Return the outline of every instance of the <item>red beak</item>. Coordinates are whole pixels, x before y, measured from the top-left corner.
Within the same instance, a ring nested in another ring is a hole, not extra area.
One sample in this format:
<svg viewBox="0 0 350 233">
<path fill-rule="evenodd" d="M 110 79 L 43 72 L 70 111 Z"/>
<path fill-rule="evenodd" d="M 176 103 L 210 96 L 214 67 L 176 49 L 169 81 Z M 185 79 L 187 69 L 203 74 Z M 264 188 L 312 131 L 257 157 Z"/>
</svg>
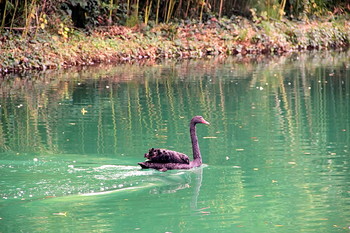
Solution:
<svg viewBox="0 0 350 233">
<path fill-rule="evenodd" d="M 203 121 L 201 123 L 209 125 L 211 124 L 203 119 Z"/>
</svg>

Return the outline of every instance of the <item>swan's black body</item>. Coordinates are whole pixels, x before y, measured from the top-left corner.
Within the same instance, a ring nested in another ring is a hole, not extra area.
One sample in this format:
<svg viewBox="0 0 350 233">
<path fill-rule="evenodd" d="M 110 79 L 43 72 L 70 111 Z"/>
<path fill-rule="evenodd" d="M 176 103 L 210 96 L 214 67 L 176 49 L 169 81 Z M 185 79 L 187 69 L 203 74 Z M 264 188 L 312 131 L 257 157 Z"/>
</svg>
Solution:
<svg viewBox="0 0 350 233">
<path fill-rule="evenodd" d="M 151 148 L 148 153 L 147 153 L 143 156 L 149 160 L 147 161 L 151 161 L 155 163 L 167 163 L 171 162 L 174 163 L 189 164 L 189 159 L 187 155 L 174 151 L 164 149 L 156 148 Z"/>
<path fill-rule="evenodd" d="M 151 168 L 163 171 L 175 169 L 190 169 L 194 167 L 198 167 L 202 165 L 202 160 L 200 151 L 198 143 L 198 139 L 196 135 L 196 123 L 210 124 L 200 116 L 196 116 L 191 119 L 190 125 L 190 133 L 192 145 L 193 157 L 193 161 L 189 161 L 188 155 L 174 151 L 162 149 L 154 148 L 150 149 L 148 153 L 145 154 L 145 156 L 149 161 L 137 163 L 144 169 Z"/>
</svg>

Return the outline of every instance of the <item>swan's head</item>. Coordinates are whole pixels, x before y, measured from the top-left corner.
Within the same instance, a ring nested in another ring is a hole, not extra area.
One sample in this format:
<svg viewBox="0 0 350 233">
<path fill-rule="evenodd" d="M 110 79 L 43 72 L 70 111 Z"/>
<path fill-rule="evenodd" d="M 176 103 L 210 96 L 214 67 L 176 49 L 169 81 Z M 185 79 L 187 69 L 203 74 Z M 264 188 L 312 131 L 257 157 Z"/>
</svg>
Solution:
<svg viewBox="0 0 350 233">
<path fill-rule="evenodd" d="M 202 116 L 196 116 L 192 118 L 191 123 L 197 124 L 198 123 L 206 124 L 209 125 L 210 123 L 205 120 L 204 119 Z"/>
</svg>

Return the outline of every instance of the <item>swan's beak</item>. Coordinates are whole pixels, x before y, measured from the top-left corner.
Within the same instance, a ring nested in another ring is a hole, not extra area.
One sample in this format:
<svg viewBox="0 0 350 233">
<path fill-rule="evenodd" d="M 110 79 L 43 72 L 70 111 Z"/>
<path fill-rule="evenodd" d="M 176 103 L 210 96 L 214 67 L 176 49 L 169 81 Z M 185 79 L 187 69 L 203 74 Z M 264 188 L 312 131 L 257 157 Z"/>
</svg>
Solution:
<svg viewBox="0 0 350 233">
<path fill-rule="evenodd" d="M 201 123 L 209 125 L 211 124 L 203 119 L 203 121 Z"/>
</svg>

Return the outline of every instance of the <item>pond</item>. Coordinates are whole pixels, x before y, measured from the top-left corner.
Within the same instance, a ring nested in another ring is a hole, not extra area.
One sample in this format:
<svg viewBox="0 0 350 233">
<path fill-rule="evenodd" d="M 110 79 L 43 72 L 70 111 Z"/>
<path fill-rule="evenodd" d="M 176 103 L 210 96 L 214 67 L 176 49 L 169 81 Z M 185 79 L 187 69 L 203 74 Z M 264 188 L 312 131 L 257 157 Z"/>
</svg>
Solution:
<svg viewBox="0 0 350 233">
<path fill-rule="evenodd" d="M 154 64 L 125 64 L 17 75 L 3 78 L 0 83 L 0 232 L 235 232 L 350 232 L 350 52 L 326 52 L 325 53 L 295 54 L 285 57 L 263 58 L 216 58 L 199 60 L 171 61 Z M 182 152 L 192 156 L 188 122 L 194 115 L 202 115 L 211 125 L 197 125 L 197 132 L 204 163 L 200 168 L 162 172 L 154 170 L 142 170 L 136 163 L 144 160 L 144 154 L 152 147 L 165 148 Z"/>
</svg>

